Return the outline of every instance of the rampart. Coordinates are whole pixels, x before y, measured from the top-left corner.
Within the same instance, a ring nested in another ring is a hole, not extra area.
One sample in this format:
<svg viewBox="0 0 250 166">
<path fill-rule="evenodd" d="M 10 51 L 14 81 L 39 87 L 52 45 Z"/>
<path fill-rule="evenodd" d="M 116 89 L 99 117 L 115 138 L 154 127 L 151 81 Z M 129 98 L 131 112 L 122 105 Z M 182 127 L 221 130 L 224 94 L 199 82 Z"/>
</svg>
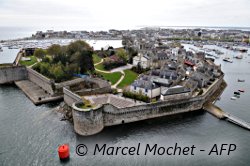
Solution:
<svg viewBox="0 0 250 166">
<path fill-rule="evenodd" d="M 0 66 L 0 84 L 11 83 L 15 81 L 23 80 L 27 79 L 27 72 L 26 67 L 20 66 L 10 66 L 6 67 L 2 67 L 2 69 Z"/>
<path fill-rule="evenodd" d="M 73 103 L 77 102 L 82 101 L 82 98 L 78 95 L 72 92 L 66 88 L 64 86 L 63 90 L 64 96 L 64 101 L 68 106 L 72 106 L 73 104 Z"/>
<path fill-rule="evenodd" d="M 198 96 L 188 98 L 174 99 L 165 101 L 161 101 L 156 103 L 152 103 L 123 108 L 118 108 L 110 104 L 105 104 L 100 107 L 89 110 L 90 112 L 94 112 L 91 116 L 84 113 L 73 105 L 72 111 L 74 115 L 78 115 L 73 117 L 74 121 L 74 125 L 78 125 L 75 128 L 76 133 L 83 135 L 89 135 L 97 133 L 97 131 L 101 131 L 100 129 L 106 126 L 110 126 L 139 121 L 142 120 L 154 118 L 164 116 L 177 114 L 202 109 L 203 105 L 220 87 L 223 81 L 223 75 L 214 81 L 208 88 L 204 90 L 204 93 Z M 98 117 L 93 116 L 99 111 Z M 79 101 L 75 102 L 79 104 Z M 78 117 L 75 120 L 74 117 Z"/>
<path fill-rule="evenodd" d="M 44 76 L 32 69 L 28 68 L 27 67 L 28 77 L 29 80 L 37 85 L 42 88 L 50 94 L 53 95 L 54 93 L 53 87 L 54 81 Z"/>
</svg>

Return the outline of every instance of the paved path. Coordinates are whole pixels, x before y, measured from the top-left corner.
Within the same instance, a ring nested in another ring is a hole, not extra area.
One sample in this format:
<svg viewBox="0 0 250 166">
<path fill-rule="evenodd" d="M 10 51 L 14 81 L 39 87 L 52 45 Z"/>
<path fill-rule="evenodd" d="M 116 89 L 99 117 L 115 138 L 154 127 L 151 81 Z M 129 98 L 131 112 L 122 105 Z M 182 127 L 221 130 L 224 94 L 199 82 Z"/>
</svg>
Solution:
<svg viewBox="0 0 250 166">
<path fill-rule="evenodd" d="M 128 65 L 116 68 L 110 71 L 98 70 L 100 69 L 95 68 L 96 71 L 109 74 L 116 72 L 120 72 L 122 75 L 120 79 L 113 85 L 111 87 L 118 90 L 118 92 L 122 92 L 122 89 L 118 89 L 117 87 L 124 78 L 125 76 L 125 74 L 123 70 L 130 69 L 132 68 L 132 65 L 128 64 Z M 96 66 L 102 63 L 103 63 L 104 60 L 103 59 L 99 62 L 94 64 L 94 66 Z"/>
<path fill-rule="evenodd" d="M 104 60 L 102 58 L 101 61 L 97 63 L 94 64 L 95 67 L 97 65 L 103 63 Z"/>
<path fill-rule="evenodd" d="M 125 65 L 127 66 L 122 66 L 111 70 L 111 72 L 118 72 L 123 71 L 129 69 L 130 69 L 134 66 L 130 64 Z"/>
<path fill-rule="evenodd" d="M 124 71 L 120 71 L 122 74 L 121 78 L 113 85 L 112 84 L 112 88 L 117 88 L 119 91 L 120 93 L 121 89 L 119 90 L 117 87 L 123 79 L 124 79 L 125 75 Z"/>
</svg>

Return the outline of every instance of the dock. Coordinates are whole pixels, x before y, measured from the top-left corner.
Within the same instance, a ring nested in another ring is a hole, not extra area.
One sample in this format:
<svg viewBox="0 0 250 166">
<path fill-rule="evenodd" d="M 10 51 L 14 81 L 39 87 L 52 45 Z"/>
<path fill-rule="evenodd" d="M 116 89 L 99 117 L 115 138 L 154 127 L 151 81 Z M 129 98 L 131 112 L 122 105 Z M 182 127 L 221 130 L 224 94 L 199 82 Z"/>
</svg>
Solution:
<svg viewBox="0 0 250 166">
<path fill-rule="evenodd" d="M 225 112 L 217 106 L 213 105 L 215 104 L 210 103 L 206 103 L 205 105 L 204 103 L 203 109 L 205 110 L 216 117 L 220 119 L 222 119 L 227 120 L 227 121 L 239 126 L 246 129 L 250 130 L 250 123 L 247 122 L 229 113 Z"/>
<path fill-rule="evenodd" d="M 51 95 L 43 89 L 36 84 L 28 80 L 22 80 L 20 81 L 15 81 L 16 86 L 23 91 L 26 96 L 36 105 L 38 105 L 54 101 L 59 101 L 63 99 L 63 95 L 59 95 L 55 96 Z"/>
<path fill-rule="evenodd" d="M 225 114 L 226 120 L 231 122 L 237 125 L 247 129 L 250 130 L 250 123 L 246 122 L 243 120 L 233 115 L 226 113 Z"/>
</svg>

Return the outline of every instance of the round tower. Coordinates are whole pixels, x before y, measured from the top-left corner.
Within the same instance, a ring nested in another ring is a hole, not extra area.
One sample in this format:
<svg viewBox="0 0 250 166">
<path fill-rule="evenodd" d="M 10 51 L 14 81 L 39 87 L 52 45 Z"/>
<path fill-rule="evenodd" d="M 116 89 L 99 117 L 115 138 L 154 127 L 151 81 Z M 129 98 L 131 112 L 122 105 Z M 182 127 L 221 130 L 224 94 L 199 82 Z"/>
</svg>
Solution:
<svg viewBox="0 0 250 166">
<path fill-rule="evenodd" d="M 91 135 L 95 134 L 99 132 L 104 128 L 103 119 L 103 115 L 102 111 L 103 109 L 102 105 L 98 105 L 90 108 L 84 108 L 84 103 L 82 102 L 74 102 L 72 106 L 73 109 L 72 109 L 74 128 L 75 132 L 79 134 L 84 136 Z"/>
</svg>

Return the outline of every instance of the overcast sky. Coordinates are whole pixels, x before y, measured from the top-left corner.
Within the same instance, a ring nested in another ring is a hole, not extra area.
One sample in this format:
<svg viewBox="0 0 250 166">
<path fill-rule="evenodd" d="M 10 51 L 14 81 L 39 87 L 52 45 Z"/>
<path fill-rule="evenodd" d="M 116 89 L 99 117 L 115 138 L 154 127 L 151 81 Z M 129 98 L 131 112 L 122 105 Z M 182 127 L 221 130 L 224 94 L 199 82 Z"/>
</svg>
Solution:
<svg viewBox="0 0 250 166">
<path fill-rule="evenodd" d="M 250 0 L 149 0 L 69 0 L 0 0 L 0 26 L 19 26 L 44 27 L 48 29 L 95 29 L 95 30 L 115 28 L 120 29 L 125 29 L 134 28 L 142 26 L 219 26 L 250 27 Z"/>
</svg>

